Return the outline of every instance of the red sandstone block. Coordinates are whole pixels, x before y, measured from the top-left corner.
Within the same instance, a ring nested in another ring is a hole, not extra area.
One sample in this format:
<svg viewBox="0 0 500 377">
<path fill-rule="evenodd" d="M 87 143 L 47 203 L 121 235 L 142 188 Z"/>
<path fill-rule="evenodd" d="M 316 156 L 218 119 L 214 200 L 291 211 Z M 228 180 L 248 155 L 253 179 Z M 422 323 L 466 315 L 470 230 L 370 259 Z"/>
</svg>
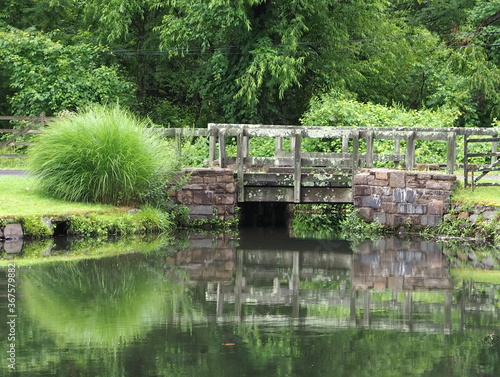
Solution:
<svg viewBox="0 0 500 377">
<path fill-rule="evenodd" d="M 213 198 L 215 199 L 215 204 L 222 204 L 227 205 L 234 204 L 235 202 L 235 195 L 233 194 L 214 194 Z"/>
<path fill-rule="evenodd" d="M 206 190 L 202 191 L 198 190 L 193 192 L 193 202 L 194 204 L 205 205 L 210 205 L 214 204 L 214 195 L 213 191 Z"/>
<path fill-rule="evenodd" d="M 405 174 L 404 172 L 391 172 L 389 179 L 389 184 L 391 187 L 398 188 L 402 188 L 406 187 Z"/>
<path fill-rule="evenodd" d="M 225 189 L 227 193 L 235 193 L 237 188 L 237 186 L 235 182 L 230 182 L 232 183 L 228 183 L 225 185 Z"/>
<path fill-rule="evenodd" d="M 430 180 L 428 181 L 427 181 L 425 186 L 427 189 L 444 190 L 450 191 L 455 183 L 452 181 L 436 181 Z"/>
<path fill-rule="evenodd" d="M 388 186 L 389 184 L 389 180 L 385 179 L 375 179 L 370 182 L 370 185 L 377 186 Z"/>
<path fill-rule="evenodd" d="M 428 205 L 427 210 L 427 214 L 430 215 L 443 215 L 444 213 L 445 205 L 443 201 L 437 200 L 432 200 Z"/>
<path fill-rule="evenodd" d="M 217 175 L 216 180 L 219 183 L 234 183 L 234 177 L 232 171 L 230 174 L 224 173 L 226 174 Z"/>
<path fill-rule="evenodd" d="M 353 185 L 367 185 L 368 183 L 368 177 L 371 175 L 368 173 L 359 173 L 355 175 L 353 181 Z"/>
<path fill-rule="evenodd" d="M 368 196 L 372 195 L 372 187 L 364 185 L 355 185 L 353 195 L 358 196 Z"/>
<path fill-rule="evenodd" d="M 380 180 L 388 180 L 389 178 L 389 173 L 386 171 L 375 171 L 375 179 Z"/>
<path fill-rule="evenodd" d="M 184 190 L 182 191 L 177 192 L 176 198 L 177 202 L 181 204 L 186 205 L 192 204 L 192 200 L 193 196 L 192 191 L 186 190 L 185 192 Z"/>
</svg>

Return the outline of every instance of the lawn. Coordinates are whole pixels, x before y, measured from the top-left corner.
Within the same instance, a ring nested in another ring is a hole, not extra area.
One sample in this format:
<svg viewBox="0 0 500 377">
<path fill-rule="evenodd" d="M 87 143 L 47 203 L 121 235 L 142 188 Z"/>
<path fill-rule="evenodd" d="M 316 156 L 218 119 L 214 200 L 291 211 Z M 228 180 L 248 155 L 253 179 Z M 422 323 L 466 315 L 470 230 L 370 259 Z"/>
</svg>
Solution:
<svg viewBox="0 0 500 377">
<path fill-rule="evenodd" d="M 468 204 L 490 205 L 499 206 L 500 208 L 500 186 L 481 186 L 475 188 L 473 192 L 470 188 L 460 188 L 455 191 L 453 195 L 453 201 Z"/>
<path fill-rule="evenodd" d="M 58 217 L 72 214 L 93 212 L 100 213 L 120 210 L 117 206 L 64 201 L 51 198 L 40 192 L 36 187 L 36 182 L 34 178 L 26 177 L 0 176 L 0 218 L 14 218 L 28 216 L 53 216 Z"/>
</svg>

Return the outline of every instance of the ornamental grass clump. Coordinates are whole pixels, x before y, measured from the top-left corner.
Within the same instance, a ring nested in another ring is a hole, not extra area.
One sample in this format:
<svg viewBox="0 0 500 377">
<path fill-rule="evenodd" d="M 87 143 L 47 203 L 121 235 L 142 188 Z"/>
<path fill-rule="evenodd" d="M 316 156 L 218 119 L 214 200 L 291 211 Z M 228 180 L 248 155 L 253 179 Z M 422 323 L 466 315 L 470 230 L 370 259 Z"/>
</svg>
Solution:
<svg viewBox="0 0 500 377">
<path fill-rule="evenodd" d="M 128 112 L 116 106 L 112 107 L 94 106 L 79 114 L 66 116 L 52 123 L 40 137 L 29 153 L 29 170 L 38 180 L 40 187 L 52 196 L 63 200 L 105 203 L 120 205 L 136 204 L 141 201 L 141 197 L 149 188 L 166 164 L 165 147 L 162 140 L 144 127 L 144 123 Z"/>
</svg>

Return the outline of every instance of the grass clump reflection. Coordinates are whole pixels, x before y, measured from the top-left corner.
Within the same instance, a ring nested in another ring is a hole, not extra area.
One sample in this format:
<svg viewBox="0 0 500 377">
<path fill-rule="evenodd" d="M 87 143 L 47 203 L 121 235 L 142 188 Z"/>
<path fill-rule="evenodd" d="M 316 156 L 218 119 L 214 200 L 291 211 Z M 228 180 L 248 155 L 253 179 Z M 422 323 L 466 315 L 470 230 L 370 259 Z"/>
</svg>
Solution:
<svg viewBox="0 0 500 377">
<path fill-rule="evenodd" d="M 69 344 L 84 345 L 92 344 L 99 347 L 114 348 L 142 338 L 146 332 L 168 315 L 192 312 L 192 302 L 180 275 L 177 280 L 165 279 L 162 268 L 155 267 L 153 261 L 138 254 L 130 254 L 117 257 L 105 258 L 100 260 L 88 259 L 79 261 L 39 266 L 23 279 L 22 291 L 23 297 L 29 316 L 41 326 L 53 334 L 59 348 Z"/>
</svg>

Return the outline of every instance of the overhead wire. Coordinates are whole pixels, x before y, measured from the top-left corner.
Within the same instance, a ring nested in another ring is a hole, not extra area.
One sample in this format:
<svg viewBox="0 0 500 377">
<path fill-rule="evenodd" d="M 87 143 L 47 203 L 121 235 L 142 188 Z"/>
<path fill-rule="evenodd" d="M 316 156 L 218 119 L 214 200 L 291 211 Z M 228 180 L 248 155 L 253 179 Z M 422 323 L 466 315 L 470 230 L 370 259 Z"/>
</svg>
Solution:
<svg viewBox="0 0 500 377">
<path fill-rule="evenodd" d="M 298 42 L 297 45 L 304 46 L 316 47 L 322 50 L 327 45 L 365 44 L 388 41 L 407 40 L 418 40 L 434 38 L 438 37 L 443 38 L 449 37 L 456 41 L 465 40 L 478 35 L 487 35 L 500 34 L 500 30 L 480 30 L 482 31 L 463 32 L 439 34 L 398 36 L 341 40 L 337 40 L 317 42 Z M 240 47 L 237 45 L 226 45 L 228 46 L 200 47 L 170 47 L 159 49 L 111 49 L 110 51 L 116 55 L 156 55 L 161 56 L 174 54 L 191 55 L 203 55 L 212 53 L 214 51 L 219 51 L 226 55 L 239 55 L 252 54 L 254 51 L 233 51 Z M 463 45 L 457 44 L 451 44 L 428 47 L 412 46 L 404 47 L 398 46 L 397 50 L 429 49 L 461 48 L 472 47 L 495 47 L 500 45 L 499 43 L 474 44 L 468 43 Z M 271 46 L 278 49 L 292 46 L 292 44 L 275 44 Z M 371 49 L 366 51 L 375 51 L 375 49 Z M 382 47 L 386 50 L 390 47 Z M 338 53 L 345 49 L 339 49 Z"/>
</svg>

